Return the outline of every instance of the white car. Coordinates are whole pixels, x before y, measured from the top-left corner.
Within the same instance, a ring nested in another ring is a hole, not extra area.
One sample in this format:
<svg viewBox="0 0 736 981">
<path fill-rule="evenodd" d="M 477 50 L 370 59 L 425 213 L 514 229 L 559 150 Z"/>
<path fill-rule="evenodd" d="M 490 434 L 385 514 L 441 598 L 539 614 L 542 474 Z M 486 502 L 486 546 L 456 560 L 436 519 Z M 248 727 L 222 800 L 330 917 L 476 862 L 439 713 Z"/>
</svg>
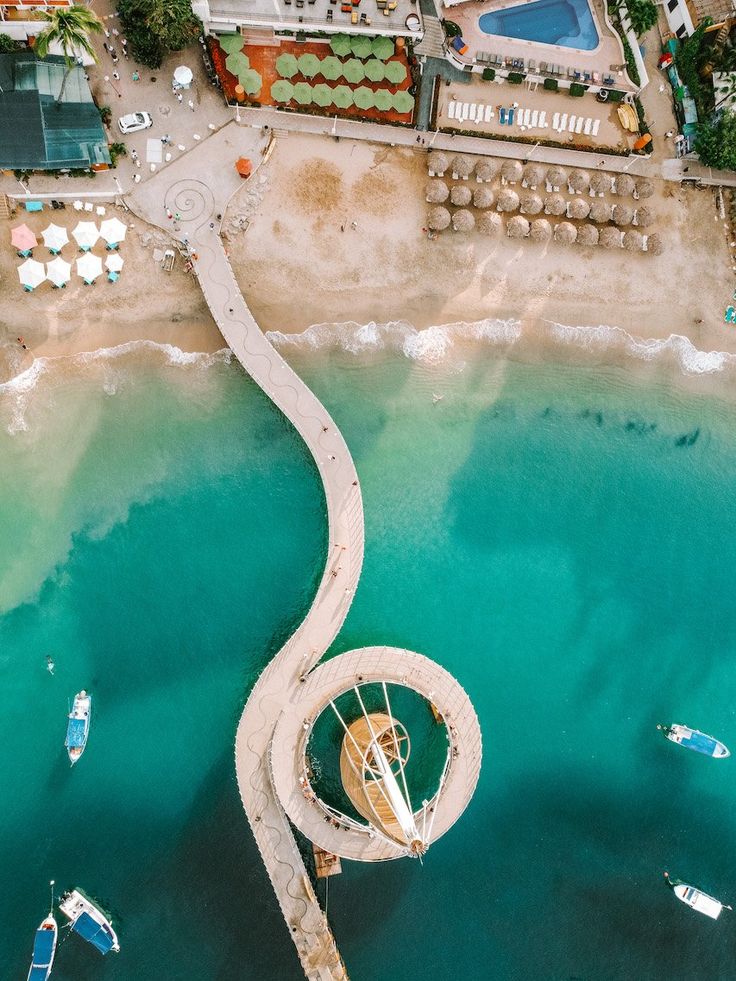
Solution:
<svg viewBox="0 0 736 981">
<path fill-rule="evenodd" d="M 153 120 L 149 113 L 145 112 L 135 112 L 119 118 L 118 123 L 121 134 L 127 134 L 132 133 L 149 128 L 153 125 Z"/>
</svg>

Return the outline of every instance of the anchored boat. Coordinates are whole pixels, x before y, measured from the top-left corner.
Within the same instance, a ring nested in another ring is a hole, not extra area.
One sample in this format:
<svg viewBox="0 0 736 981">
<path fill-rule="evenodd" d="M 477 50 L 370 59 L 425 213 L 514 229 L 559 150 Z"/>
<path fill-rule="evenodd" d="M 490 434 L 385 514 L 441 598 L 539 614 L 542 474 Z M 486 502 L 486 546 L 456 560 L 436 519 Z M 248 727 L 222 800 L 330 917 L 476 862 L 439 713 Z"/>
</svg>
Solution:
<svg viewBox="0 0 736 981">
<path fill-rule="evenodd" d="M 63 896 L 59 906 L 60 911 L 64 913 L 70 921 L 71 929 L 96 948 L 104 955 L 111 951 L 119 952 L 120 948 L 117 936 L 109 919 L 100 908 L 76 888 Z"/>
<path fill-rule="evenodd" d="M 666 725 L 660 724 L 656 727 L 664 734 L 667 739 L 686 748 L 714 758 L 726 758 L 730 756 L 730 751 L 723 743 L 711 736 L 683 725 L 678 724 Z"/>
<path fill-rule="evenodd" d="M 668 884 L 673 890 L 678 899 L 695 910 L 715 920 L 719 917 L 723 909 L 731 910 L 732 906 L 724 904 L 690 885 L 679 880 L 670 879 L 669 873 L 665 871 L 664 876 Z"/>
<path fill-rule="evenodd" d="M 51 907 L 49 913 L 39 926 L 35 935 L 32 962 L 30 968 L 27 981 L 47 981 L 51 973 L 56 950 L 58 935 L 58 927 L 53 914 L 53 880 L 51 884 L 52 890 Z"/>
<path fill-rule="evenodd" d="M 91 718 L 91 696 L 84 689 L 75 696 L 72 710 L 69 714 L 65 745 L 68 751 L 68 755 L 72 765 L 79 759 L 84 751 L 88 737 Z"/>
</svg>

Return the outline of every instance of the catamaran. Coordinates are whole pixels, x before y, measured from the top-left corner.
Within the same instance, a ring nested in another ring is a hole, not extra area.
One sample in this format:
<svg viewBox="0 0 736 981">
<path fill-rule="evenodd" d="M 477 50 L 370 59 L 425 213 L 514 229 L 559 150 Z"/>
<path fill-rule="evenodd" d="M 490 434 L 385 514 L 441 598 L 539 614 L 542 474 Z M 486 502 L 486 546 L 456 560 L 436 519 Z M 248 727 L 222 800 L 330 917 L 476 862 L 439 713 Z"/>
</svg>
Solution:
<svg viewBox="0 0 736 981">
<path fill-rule="evenodd" d="M 30 968 L 27 981 L 47 981 L 51 973 L 56 950 L 58 935 L 58 927 L 53 914 L 53 880 L 52 883 L 51 906 L 47 917 L 40 923 L 35 935 L 32 962 Z"/>
<path fill-rule="evenodd" d="M 666 725 L 660 724 L 656 727 L 664 734 L 667 739 L 686 748 L 714 758 L 726 758 L 730 756 L 730 752 L 724 744 L 713 737 L 683 725 L 677 724 Z"/>
<path fill-rule="evenodd" d="M 76 888 L 63 896 L 59 906 L 60 911 L 64 913 L 70 921 L 71 929 L 96 948 L 104 955 L 111 951 L 119 952 L 120 948 L 117 936 L 109 919 L 100 908 Z"/>
<path fill-rule="evenodd" d="M 72 710 L 69 714 L 65 743 L 72 766 L 79 759 L 84 751 L 88 737 L 91 718 L 91 696 L 83 689 L 75 696 Z"/>
<path fill-rule="evenodd" d="M 723 909 L 731 910 L 732 906 L 724 904 L 694 887 L 679 880 L 670 879 L 669 873 L 665 871 L 664 876 L 668 884 L 673 890 L 678 899 L 695 910 L 715 920 L 719 917 Z"/>
</svg>

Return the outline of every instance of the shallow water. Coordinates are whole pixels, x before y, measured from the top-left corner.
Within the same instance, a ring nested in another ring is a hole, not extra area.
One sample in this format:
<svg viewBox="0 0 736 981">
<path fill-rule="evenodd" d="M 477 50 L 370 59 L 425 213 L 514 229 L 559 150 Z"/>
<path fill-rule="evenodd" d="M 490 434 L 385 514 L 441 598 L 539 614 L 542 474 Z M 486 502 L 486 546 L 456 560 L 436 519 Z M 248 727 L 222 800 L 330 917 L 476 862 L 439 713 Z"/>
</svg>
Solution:
<svg viewBox="0 0 736 981">
<path fill-rule="evenodd" d="M 736 468 L 733 408 L 662 384 L 645 385 L 620 370 L 516 364 L 489 350 L 465 362 L 428 366 L 380 349 L 367 360 L 339 351 L 304 354 L 288 355 L 331 410 L 356 458 L 366 506 L 366 561 L 355 603 L 333 652 L 375 642 L 407 646 L 436 659 L 457 676 L 476 705 L 484 735 L 484 766 L 476 795 L 461 821 L 419 862 L 403 861 L 371 867 L 350 864 L 330 885 L 329 915 L 353 981 L 413 981 L 420 978 L 727 978 L 733 974 L 729 914 L 715 924 L 679 905 L 660 880 L 664 867 L 727 901 L 736 895 L 732 761 L 716 762 L 670 746 L 654 729 L 658 721 L 682 721 L 710 731 L 736 748 L 732 655 L 736 633 L 733 477 Z M 296 437 L 237 367 L 215 358 L 184 366 L 149 351 L 147 369 L 123 361 L 47 373 L 19 408 L 17 392 L 0 391 L 0 541 L 0 672 L 2 676 L 5 805 L 0 821 L 4 889 L 0 895 L 0 977 L 22 977 L 51 876 L 64 886 L 79 884 L 109 906 L 119 926 L 123 951 L 105 960 L 71 937 L 59 952 L 54 977 L 298 979 L 300 971 L 240 808 L 231 760 L 234 730 L 249 684 L 308 604 L 325 547 L 323 503 L 316 475 Z M 95 695 L 95 719 L 87 753 L 71 772 L 62 753 L 66 699 L 85 684 Z M 58 660 L 55 678 L 44 671 L 49 650 Z"/>
</svg>

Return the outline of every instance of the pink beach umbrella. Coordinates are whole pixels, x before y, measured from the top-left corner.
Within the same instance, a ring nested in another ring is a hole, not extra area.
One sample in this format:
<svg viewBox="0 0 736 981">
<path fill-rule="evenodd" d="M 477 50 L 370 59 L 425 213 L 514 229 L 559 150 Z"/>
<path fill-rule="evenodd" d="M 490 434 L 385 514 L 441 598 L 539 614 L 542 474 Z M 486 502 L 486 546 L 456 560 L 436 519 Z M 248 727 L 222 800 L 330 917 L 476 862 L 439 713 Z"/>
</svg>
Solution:
<svg viewBox="0 0 736 981">
<path fill-rule="evenodd" d="M 11 234 L 11 244 L 19 251 L 24 252 L 33 248 L 38 244 L 36 236 L 26 224 L 22 224 L 12 229 Z"/>
</svg>

